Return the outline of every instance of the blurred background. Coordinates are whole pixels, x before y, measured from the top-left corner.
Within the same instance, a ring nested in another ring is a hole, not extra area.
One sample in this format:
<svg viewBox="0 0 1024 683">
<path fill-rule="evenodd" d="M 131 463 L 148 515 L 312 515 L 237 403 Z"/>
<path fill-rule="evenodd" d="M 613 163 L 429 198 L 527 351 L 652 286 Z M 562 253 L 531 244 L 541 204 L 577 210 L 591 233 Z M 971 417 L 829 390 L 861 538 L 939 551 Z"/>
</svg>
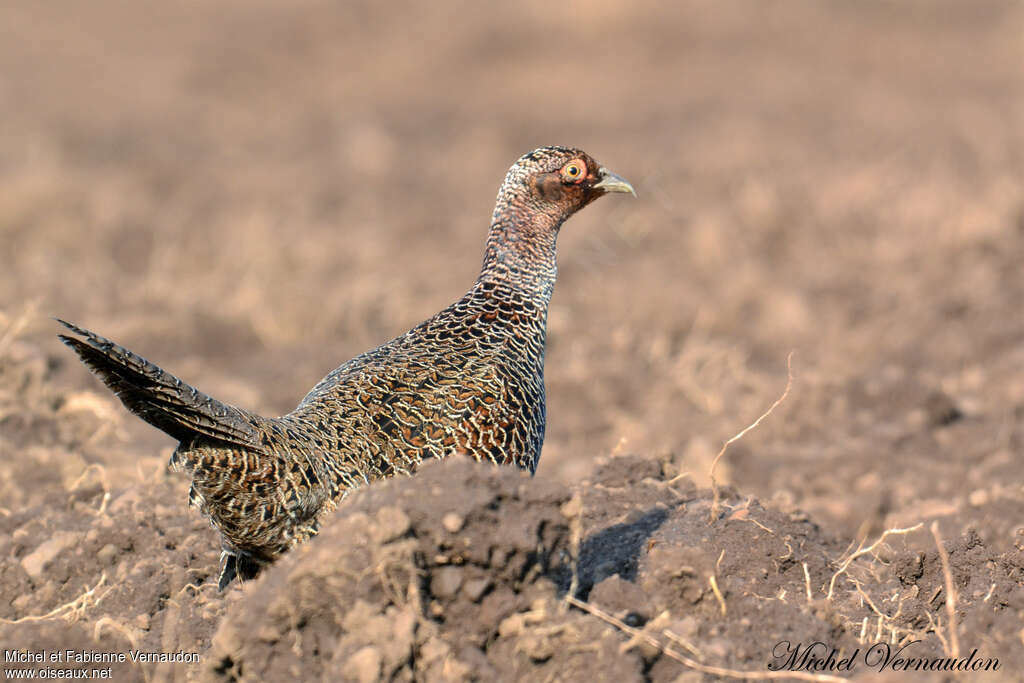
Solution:
<svg viewBox="0 0 1024 683">
<path fill-rule="evenodd" d="M 842 530 L 954 512 L 958 518 L 1024 516 L 1019 496 L 999 506 L 1001 482 L 1020 481 L 1024 408 L 1024 4 L 1010 1 L 718 2 L 372 2 L 196 0 L 173 3 L 51 1 L 0 3 L 0 327 L 44 353 L 52 388 L 103 391 L 56 338 L 51 316 L 65 317 L 118 341 L 216 397 L 267 414 L 287 413 L 316 381 L 344 360 L 396 336 L 461 296 L 475 278 L 497 187 L 515 158 L 541 144 L 577 145 L 634 183 L 640 199 L 608 198 L 575 217 L 562 231 L 547 354 L 549 433 L 537 476 L 569 482 L 589 476 L 599 459 L 626 452 L 648 455 L 702 482 L 721 443 L 755 419 L 782 393 L 791 350 L 796 384 L 785 403 L 722 462 L 720 477 L 761 498 L 797 504 Z M 128 452 L 165 459 L 173 443 L 137 419 L 124 418 L 116 434 Z"/>
</svg>

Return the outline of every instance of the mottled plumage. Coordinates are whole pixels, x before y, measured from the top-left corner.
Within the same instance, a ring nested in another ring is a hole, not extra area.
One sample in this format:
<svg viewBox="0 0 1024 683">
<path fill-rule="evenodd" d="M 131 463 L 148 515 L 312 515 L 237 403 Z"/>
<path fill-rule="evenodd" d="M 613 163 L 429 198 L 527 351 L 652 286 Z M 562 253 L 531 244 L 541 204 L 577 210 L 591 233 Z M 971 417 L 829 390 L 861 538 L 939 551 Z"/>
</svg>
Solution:
<svg viewBox="0 0 1024 683">
<path fill-rule="evenodd" d="M 523 156 L 511 167 L 499 192 L 479 277 L 464 297 L 405 334 L 338 367 L 313 388 L 292 413 L 276 418 L 263 417 L 211 398 L 126 349 L 84 329 L 61 321 L 75 336 L 60 336 L 120 399 L 129 410 L 181 442 L 171 458 L 171 467 L 191 473 L 190 502 L 198 506 L 222 535 L 221 589 L 236 576 L 248 578 L 291 546 L 316 534 L 321 520 L 352 489 L 384 477 L 412 473 L 423 460 L 459 454 L 534 471 L 541 453 L 545 427 L 544 350 L 547 311 L 556 276 L 555 242 L 560 225 L 575 212 L 606 192 L 633 192 L 628 183 L 604 169 L 580 150 L 547 146 Z"/>
</svg>

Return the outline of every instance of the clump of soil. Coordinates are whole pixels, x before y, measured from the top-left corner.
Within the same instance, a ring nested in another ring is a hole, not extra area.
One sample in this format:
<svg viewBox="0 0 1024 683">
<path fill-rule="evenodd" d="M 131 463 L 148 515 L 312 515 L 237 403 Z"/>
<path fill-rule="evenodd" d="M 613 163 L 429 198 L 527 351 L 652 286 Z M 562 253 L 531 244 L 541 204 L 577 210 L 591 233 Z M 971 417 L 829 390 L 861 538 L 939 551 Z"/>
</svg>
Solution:
<svg viewBox="0 0 1024 683">
<path fill-rule="evenodd" d="M 468 462 L 424 466 L 419 476 L 372 487 L 353 499 L 313 544 L 305 544 L 261 579 L 227 617 L 215 637 L 208 665 L 225 676 L 282 678 L 301 670 L 305 676 L 336 678 L 355 667 L 362 679 L 376 680 L 377 675 L 458 679 L 470 672 L 493 679 L 508 669 L 485 654 L 500 630 L 509 631 L 508 617 L 554 602 L 556 586 L 546 577 L 569 560 L 569 521 L 559 511 L 570 495 L 565 488 L 507 471 Z"/>
<path fill-rule="evenodd" d="M 425 465 L 415 478 L 396 480 L 356 493 L 322 534 L 269 570 L 227 614 L 213 640 L 205 674 L 212 680 L 241 680 L 298 675 L 353 680 L 674 680 L 689 668 L 672 656 L 680 654 L 701 664 L 761 671 L 791 644 L 829 643 L 845 656 L 879 642 L 902 644 L 915 639 L 914 657 L 943 657 L 943 578 L 935 551 L 883 560 L 882 553 L 861 555 L 836 574 L 851 552 L 800 513 L 766 509 L 755 500 L 726 496 L 721 516 L 710 522 L 711 495 L 690 485 L 675 486 L 662 478 L 656 461 L 629 456 L 613 459 L 590 481 L 571 489 L 513 472 L 459 460 Z M 1006 630 L 1021 612 L 1020 560 L 987 552 L 976 535 L 953 542 L 949 550 L 958 593 L 958 620 Z"/>
</svg>

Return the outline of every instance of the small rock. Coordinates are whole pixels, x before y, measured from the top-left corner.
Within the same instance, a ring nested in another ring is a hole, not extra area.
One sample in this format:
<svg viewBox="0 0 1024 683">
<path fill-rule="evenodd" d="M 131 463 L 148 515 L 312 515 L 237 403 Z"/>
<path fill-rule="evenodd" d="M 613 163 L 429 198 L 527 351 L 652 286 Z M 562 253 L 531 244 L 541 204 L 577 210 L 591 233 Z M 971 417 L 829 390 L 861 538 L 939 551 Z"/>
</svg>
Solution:
<svg viewBox="0 0 1024 683">
<path fill-rule="evenodd" d="M 360 649 L 349 658 L 346 667 L 352 678 L 360 683 L 374 683 L 380 679 L 382 658 L 380 651 L 375 647 L 367 646 Z"/>
<path fill-rule="evenodd" d="M 974 507 L 980 507 L 988 503 L 990 498 L 989 493 L 983 489 L 979 489 L 969 493 L 968 500 L 969 504 Z"/>
<path fill-rule="evenodd" d="M 929 395 L 925 402 L 924 408 L 926 413 L 929 424 L 934 427 L 939 427 L 946 426 L 961 418 L 963 414 L 952 398 L 943 392 L 937 391 Z"/>
<path fill-rule="evenodd" d="M 462 585 L 464 576 L 461 568 L 454 566 L 444 566 L 435 571 L 431 581 L 431 591 L 435 596 L 446 599 L 454 598 L 457 594 L 459 589 Z"/>
<path fill-rule="evenodd" d="M 603 580 L 593 587 L 589 600 L 604 610 L 620 616 L 632 613 L 640 617 L 645 621 L 651 617 L 650 599 L 646 591 L 634 583 L 623 579 L 618 575 L 613 575 Z"/>
<path fill-rule="evenodd" d="M 426 664 L 437 661 L 443 661 L 448 658 L 451 651 L 450 645 L 442 639 L 438 637 L 431 637 L 424 643 L 420 649 L 420 656 Z"/>
<path fill-rule="evenodd" d="M 96 557 L 102 565 L 109 565 L 113 563 L 118 553 L 118 549 L 114 544 L 108 543 L 101 548 L 97 553 Z"/>
<path fill-rule="evenodd" d="M 529 634 L 520 638 L 516 645 L 516 649 L 524 653 L 534 661 L 541 662 L 548 660 L 554 655 L 554 640 L 552 637 Z"/>
<path fill-rule="evenodd" d="M 490 556 L 490 560 L 489 562 L 492 568 L 499 569 L 504 568 L 508 560 L 506 552 L 503 548 L 497 547 L 492 550 Z"/>
<path fill-rule="evenodd" d="M 500 622 L 498 632 L 501 637 L 511 637 L 519 635 L 524 631 L 526 619 L 523 613 L 516 613 L 504 619 Z"/>
<path fill-rule="evenodd" d="M 463 517 L 457 513 L 449 512 L 442 517 L 442 526 L 450 533 L 458 533 L 463 528 L 465 521 Z"/>
<path fill-rule="evenodd" d="M 486 624 L 499 623 L 506 617 L 516 611 L 518 602 L 516 593 L 506 586 L 500 584 L 483 597 L 478 615 L 480 622 Z"/>
<path fill-rule="evenodd" d="M 478 602 L 487 590 L 491 587 L 492 583 L 489 578 L 484 577 L 466 582 L 463 591 L 468 598 L 474 602 Z"/>
<path fill-rule="evenodd" d="M 575 493 L 571 499 L 560 507 L 561 514 L 568 519 L 573 519 L 578 517 L 581 515 L 583 508 L 582 498 L 579 493 Z"/>
<path fill-rule="evenodd" d="M 452 657 L 448 657 L 444 661 L 441 673 L 441 678 L 446 681 L 461 681 L 472 680 L 472 668 L 467 664 L 459 660 Z"/>
<path fill-rule="evenodd" d="M 63 551 L 77 542 L 78 534 L 70 532 L 57 532 L 49 539 L 40 545 L 36 550 L 22 558 L 21 563 L 26 572 L 34 579 L 38 579 L 47 565 Z"/>
<path fill-rule="evenodd" d="M 408 515 L 402 509 L 392 506 L 388 506 L 380 509 L 376 517 L 375 523 L 371 530 L 371 535 L 374 541 L 383 544 L 399 538 L 407 533 L 411 525 Z"/>
</svg>

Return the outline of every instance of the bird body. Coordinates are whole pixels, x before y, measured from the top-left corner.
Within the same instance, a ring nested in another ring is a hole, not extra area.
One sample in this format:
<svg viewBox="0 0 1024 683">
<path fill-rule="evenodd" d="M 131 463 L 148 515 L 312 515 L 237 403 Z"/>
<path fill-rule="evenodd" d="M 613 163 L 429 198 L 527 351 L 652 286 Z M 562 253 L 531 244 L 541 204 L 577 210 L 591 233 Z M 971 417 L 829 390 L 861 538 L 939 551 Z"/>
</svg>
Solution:
<svg viewBox="0 0 1024 683">
<path fill-rule="evenodd" d="M 545 431 L 544 355 L 547 311 L 556 277 L 555 244 L 559 227 L 573 213 L 606 192 L 633 192 L 632 187 L 578 150 L 551 146 L 526 154 L 511 168 L 499 192 L 479 277 L 465 296 L 410 331 L 339 366 L 316 385 L 291 413 L 272 419 L 215 400 L 130 351 L 85 329 L 60 321 L 73 334 L 60 336 L 135 414 L 180 441 L 169 464 L 192 475 L 189 500 L 208 516 L 222 538 L 221 589 L 237 576 L 246 580 L 295 544 L 316 534 L 322 519 L 350 490 L 384 477 L 413 473 L 422 460 L 459 454 L 535 472 Z"/>
</svg>

